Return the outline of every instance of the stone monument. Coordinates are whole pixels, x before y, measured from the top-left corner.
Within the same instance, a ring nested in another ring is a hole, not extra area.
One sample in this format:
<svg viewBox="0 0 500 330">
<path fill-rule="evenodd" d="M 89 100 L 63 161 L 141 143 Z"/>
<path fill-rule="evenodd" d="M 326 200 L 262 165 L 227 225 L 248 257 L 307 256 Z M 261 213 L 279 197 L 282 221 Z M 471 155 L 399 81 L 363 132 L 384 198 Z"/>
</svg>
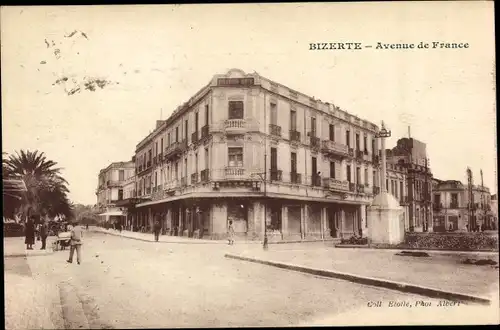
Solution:
<svg viewBox="0 0 500 330">
<path fill-rule="evenodd" d="M 371 204 L 368 208 L 367 216 L 368 226 L 368 236 L 370 244 L 397 244 L 403 242 L 405 231 L 404 227 L 403 210 L 394 196 L 387 192 L 386 185 L 386 159 L 385 138 L 390 137 L 392 132 L 386 130 L 383 121 L 381 131 L 375 136 L 381 139 L 381 162 L 382 166 L 380 178 L 381 182 L 380 192 L 374 198 Z"/>
</svg>

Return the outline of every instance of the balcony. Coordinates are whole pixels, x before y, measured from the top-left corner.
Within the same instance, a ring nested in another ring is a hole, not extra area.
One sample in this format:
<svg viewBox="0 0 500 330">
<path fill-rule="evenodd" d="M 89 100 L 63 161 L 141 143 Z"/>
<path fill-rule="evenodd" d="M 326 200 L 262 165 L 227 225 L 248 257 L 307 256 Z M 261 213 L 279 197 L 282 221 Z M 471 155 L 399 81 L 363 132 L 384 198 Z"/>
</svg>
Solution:
<svg viewBox="0 0 500 330">
<path fill-rule="evenodd" d="M 280 170 L 275 169 L 271 169 L 270 174 L 270 180 L 273 181 L 282 181 L 282 171 Z"/>
<path fill-rule="evenodd" d="M 206 125 L 202 127 L 201 132 L 201 139 L 204 139 L 208 137 L 209 135 L 209 125 Z"/>
<path fill-rule="evenodd" d="M 173 180 L 165 184 L 165 190 L 167 191 L 171 191 L 176 189 L 179 185 L 179 181 L 177 179 L 173 179 Z"/>
<path fill-rule="evenodd" d="M 202 170 L 200 174 L 201 174 L 201 182 L 208 182 L 210 178 L 209 177 L 209 170 L 207 169 L 203 169 L 205 170 Z"/>
<path fill-rule="evenodd" d="M 276 125 L 272 124 L 269 125 L 270 130 L 270 134 L 274 136 L 281 137 L 281 126 Z"/>
<path fill-rule="evenodd" d="M 186 187 L 187 185 L 187 177 L 181 177 L 180 184 L 181 187 Z"/>
<path fill-rule="evenodd" d="M 159 152 L 157 156 L 158 160 L 158 163 L 161 163 L 163 160 L 163 153 L 161 152 Z"/>
<path fill-rule="evenodd" d="M 433 210 L 437 212 L 438 212 L 443 208 L 443 204 L 441 203 L 433 203 Z"/>
<path fill-rule="evenodd" d="M 356 191 L 356 184 L 354 183 L 349 182 L 349 191 L 354 192 Z"/>
<path fill-rule="evenodd" d="M 302 182 L 301 178 L 301 174 L 300 173 L 292 172 L 290 173 L 291 179 L 291 183 L 296 184 L 301 184 Z"/>
<path fill-rule="evenodd" d="M 459 204 L 457 203 L 450 203 L 450 208 L 453 209 L 457 209 L 459 208 Z M 477 207 L 476 205 L 475 210 Z"/>
<path fill-rule="evenodd" d="M 311 178 L 311 185 L 315 187 L 321 187 L 321 176 L 316 174 L 317 175 L 312 175 Z"/>
<path fill-rule="evenodd" d="M 364 155 L 363 151 L 359 150 L 356 150 L 356 154 L 355 152 L 356 158 L 358 160 L 363 160 L 364 156 Z"/>
<path fill-rule="evenodd" d="M 356 187 L 356 191 L 359 193 L 365 193 L 365 185 L 363 184 L 357 184 Z"/>
<path fill-rule="evenodd" d="M 198 173 L 196 172 L 197 173 L 192 173 L 191 176 L 191 184 L 194 184 L 198 182 Z"/>
<path fill-rule="evenodd" d="M 372 157 L 372 162 L 374 165 L 378 165 L 380 163 L 380 159 L 379 155 L 377 155 L 373 154 Z"/>
<path fill-rule="evenodd" d="M 244 119 L 229 119 L 224 122 L 224 127 L 226 134 L 243 134 L 247 131 L 247 127 L 246 122 Z"/>
<path fill-rule="evenodd" d="M 106 182 L 106 186 L 109 187 L 120 187 L 121 185 L 120 181 L 113 180 L 109 180 Z"/>
<path fill-rule="evenodd" d="M 224 169 L 224 178 L 227 180 L 242 180 L 247 179 L 246 173 L 246 169 L 242 167 L 229 167 L 229 166 Z"/>
<path fill-rule="evenodd" d="M 315 149 L 319 149 L 320 147 L 320 139 L 317 137 L 312 135 L 311 137 L 310 135 L 310 142 L 311 148 Z"/>
<path fill-rule="evenodd" d="M 347 146 L 333 141 L 327 140 L 326 140 L 322 142 L 322 151 L 326 154 L 328 154 L 334 156 L 345 157 L 349 156 L 349 151 Z"/>
<path fill-rule="evenodd" d="M 334 191 L 349 191 L 349 183 L 348 181 L 344 181 L 332 178 L 324 178 L 323 181 L 323 185 L 324 187 Z"/>
<path fill-rule="evenodd" d="M 380 193 L 380 187 L 374 186 L 373 189 L 373 194 L 376 195 Z"/>
<path fill-rule="evenodd" d="M 192 133 L 191 138 L 191 142 L 194 144 L 198 142 L 198 131 L 196 131 Z"/>
<path fill-rule="evenodd" d="M 299 131 L 293 130 L 291 130 L 289 131 L 290 135 L 290 141 L 297 142 L 299 142 L 299 144 L 301 140 L 301 136 Z"/>
<path fill-rule="evenodd" d="M 147 160 L 146 168 L 150 168 L 152 165 L 151 160 L 149 160 L 148 162 Z"/>
<path fill-rule="evenodd" d="M 348 153 L 349 157 L 354 157 L 354 149 L 350 147 L 348 147 Z"/>
<path fill-rule="evenodd" d="M 187 146 L 187 144 L 185 140 L 181 142 L 175 142 L 171 145 L 165 150 L 165 158 L 166 160 L 170 160 L 178 156 L 183 153 Z"/>
</svg>

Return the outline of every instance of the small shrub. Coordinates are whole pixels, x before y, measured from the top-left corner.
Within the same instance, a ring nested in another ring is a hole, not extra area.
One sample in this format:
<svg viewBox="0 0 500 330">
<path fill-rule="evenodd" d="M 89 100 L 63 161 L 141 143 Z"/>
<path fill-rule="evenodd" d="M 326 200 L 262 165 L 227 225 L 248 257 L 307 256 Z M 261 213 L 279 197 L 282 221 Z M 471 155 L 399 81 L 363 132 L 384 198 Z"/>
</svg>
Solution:
<svg viewBox="0 0 500 330">
<path fill-rule="evenodd" d="M 422 257 L 429 257 L 429 254 L 425 252 L 417 251 L 403 251 L 399 253 L 396 253 L 396 255 L 403 256 Z"/>
</svg>

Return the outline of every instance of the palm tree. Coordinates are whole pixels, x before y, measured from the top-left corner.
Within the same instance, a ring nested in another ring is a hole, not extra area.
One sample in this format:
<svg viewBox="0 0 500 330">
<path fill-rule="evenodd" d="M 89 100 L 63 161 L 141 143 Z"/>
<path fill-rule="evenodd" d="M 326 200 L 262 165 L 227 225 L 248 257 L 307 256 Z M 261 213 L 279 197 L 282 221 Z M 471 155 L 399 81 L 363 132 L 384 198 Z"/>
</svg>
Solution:
<svg viewBox="0 0 500 330">
<path fill-rule="evenodd" d="M 15 155 L 11 155 L 3 161 L 2 167 L 4 178 L 16 178 L 24 181 L 27 190 L 23 195 L 18 211 L 25 217 L 35 214 L 53 216 L 60 215 L 71 216 L 71 204 L 67 197 L 68 190 L 67 186 L 67 182 L 60 174 L 61 169 L 56 167 L 57 163 L 51 160 L 48 160 L 43 152 L 34 151 L 34 152 L 22 150 Z"/>
</svg>

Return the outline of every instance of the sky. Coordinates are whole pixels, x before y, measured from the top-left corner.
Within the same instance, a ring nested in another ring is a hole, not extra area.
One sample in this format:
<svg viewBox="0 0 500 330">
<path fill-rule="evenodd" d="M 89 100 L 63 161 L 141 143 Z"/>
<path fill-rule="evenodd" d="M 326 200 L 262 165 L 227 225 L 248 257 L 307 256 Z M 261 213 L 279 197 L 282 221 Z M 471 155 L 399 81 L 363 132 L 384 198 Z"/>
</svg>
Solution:
<svg viewBox="0 0 500 330">
<path fill-rule="evenodd" d="M 387 148 L 393 147 L 399 138 L 408 136 L 409 125 L 412 137 L 427 143 L 427 151 L 434 178 L 466 181 L 466 167 L 472 167 L 475 184 L 480 183 L 480 168 L 484 173 L 484 184 L 495 193 L 497 189 L 495 71 L 493 2 L 398 2 L 392 3 L 273 4 L 49 7 L 1 7 L 2 150 L 9 153 L 20 150 L 39 150 L 63 168 L 62 173 L 69 183 L 70 197 L 75 203 L 96 204 L 97 173 L 112 162 L 130 160 L 138 142 L 153 130 L 157 119 L 166 119 L 174 110 L 207 84 L 214 74 L 225 73 L 232 68 L 254 72 L 296 90 L 334 104 L 351 113 L 380 125 L 382 119 L 393 134 L 386 144 Z M 377 43 L 417 43 L 468 42 L 469 49 L 376 49 Z M 309 42 L 359 42 L 373 47 L 360 50 L 309 50 Z M 99 78 L 102 88 L 91 82 Z"/>
</svg>

